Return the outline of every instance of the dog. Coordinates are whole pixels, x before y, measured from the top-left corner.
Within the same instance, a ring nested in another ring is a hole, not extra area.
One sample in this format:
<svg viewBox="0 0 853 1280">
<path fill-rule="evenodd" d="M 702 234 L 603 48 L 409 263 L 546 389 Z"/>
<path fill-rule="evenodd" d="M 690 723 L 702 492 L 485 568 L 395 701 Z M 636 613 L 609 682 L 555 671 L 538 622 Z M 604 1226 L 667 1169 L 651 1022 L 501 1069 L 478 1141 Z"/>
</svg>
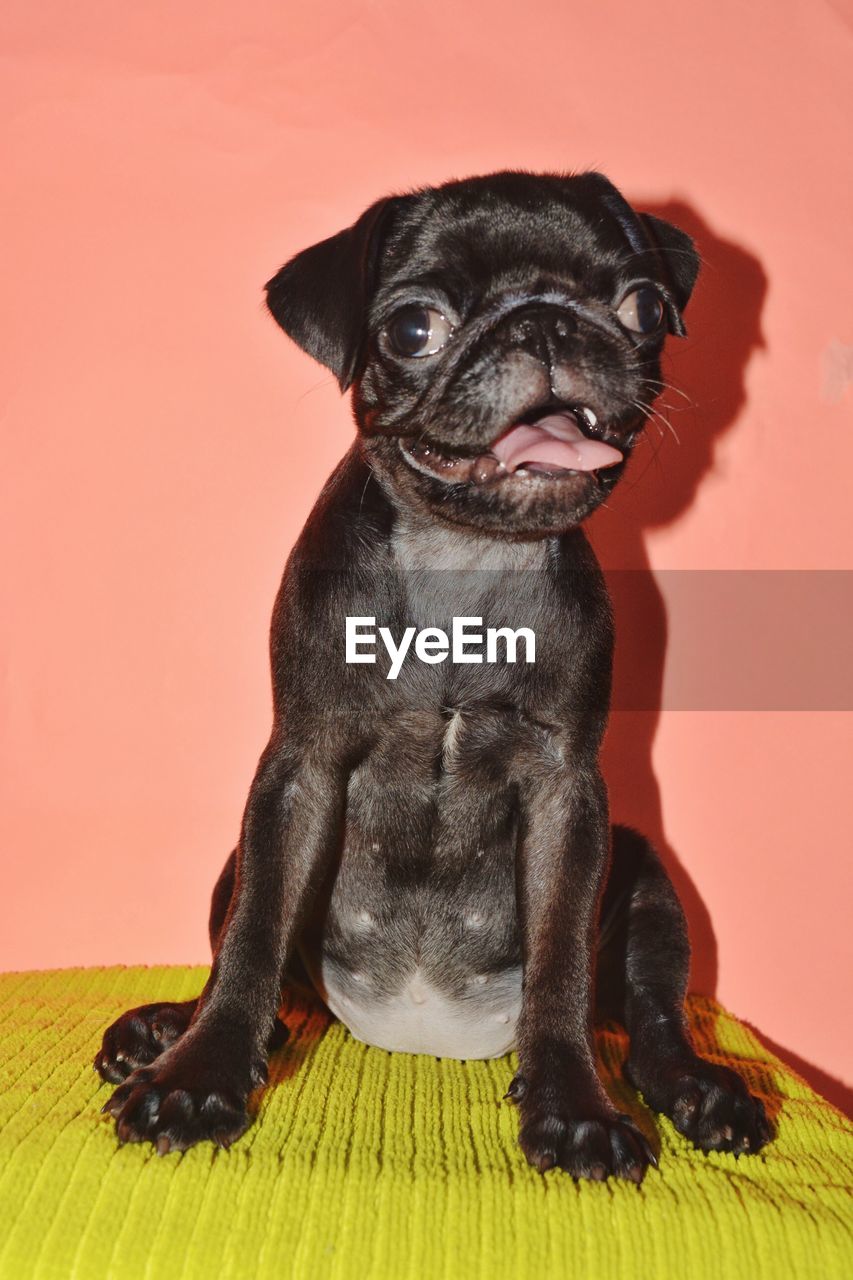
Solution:
<svg viewBox="0 0 853 1280">
<path fill-rule="evenodd" d="M 288 561 L 271 623 L 274 724 L 250 789 L 239 840 L 214 889 L 210 920 L 213 968 L 198 1000 L 131 1009 L 107 1030 L 95 1066 L 117 1088 L 106 1105 L 121 1141 L 150 1141 L 162 1155 L 207 1139 L 226 1147 L 247 1129 L 249 1094 L 267 1081 L 267 1057 L 284 1035 L 277 1017 L 283 984 L 309 984 L 357 1038 L 388 1050 L 470 1059 L 519 1053 L 507 1096 L 518 1106 L 521 1150 L 539 1171 L 557 1166 L 576 1178 L 640 1180 L 657 1158 L 641 1130 L 613 1107 L 596 1070 L 593 1031 L 595 1013 L 610 1007 L 630 1035 L 626 1076 L 644 1099 L 701 1149 L 754 1154 L 772 1135 L 762 1106 L 735 1072 L 697 1056 L 684 1017 L 690 949 L 683 911 L 662 863 L 642 835 L 611 823 L 598 758 L 608 712 L 613 642 L 609 596 L 581 523 L 616 486 L 661 388 L 660 357 L 666 336 L 684 334 L 683 315 L 700 266 L 688 235 L 657 217 L 637 213 L 605 176 L 595 172 L 568 175 L 507 171 L 379 199 L 348 228 L 294 256 L 265 286 L 269 311 L 288 335 L 352 393 L 356 441 L 327 482 Z"/>
</svg>

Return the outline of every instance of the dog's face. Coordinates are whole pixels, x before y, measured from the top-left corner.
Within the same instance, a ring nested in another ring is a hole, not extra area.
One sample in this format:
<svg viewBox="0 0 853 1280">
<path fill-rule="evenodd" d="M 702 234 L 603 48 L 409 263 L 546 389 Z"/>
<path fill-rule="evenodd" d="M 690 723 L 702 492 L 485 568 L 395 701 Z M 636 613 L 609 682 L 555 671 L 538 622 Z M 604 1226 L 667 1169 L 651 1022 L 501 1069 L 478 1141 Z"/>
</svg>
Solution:
<svg viewBox="0 0 853 1280">
<path fill-rule="evenodd" d="M 689 236 L 659 219 L 635 213 L 608 180 L 595 172 L 571 177 L 509 172 L 454 182 L 377 202 L 349 229 L 296 256 L 266 286 L 271 313 L 298 344 L 333 371 L 343 390 L 354 384 L 355 415 L 369 464 L 398 499 L 460 525 L 520 536 L 561 532 L 580 522 L 606 497 L 618 480 L 660 387 L 660 356 L 666 333 L 684 334 L 682 316 L 700 264 Z"/>
</svg>

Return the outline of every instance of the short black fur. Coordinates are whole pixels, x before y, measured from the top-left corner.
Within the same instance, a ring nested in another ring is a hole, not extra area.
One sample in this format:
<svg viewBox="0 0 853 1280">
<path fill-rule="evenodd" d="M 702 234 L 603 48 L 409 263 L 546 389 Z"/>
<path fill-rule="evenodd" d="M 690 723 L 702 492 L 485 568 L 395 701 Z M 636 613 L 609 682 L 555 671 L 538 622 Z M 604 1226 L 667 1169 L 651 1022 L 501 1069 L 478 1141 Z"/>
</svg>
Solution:
<svg viewBox="0 0 853 1280">
<path fill-rule="evenodd" d="M 530 1163 L 596 1180 L 612 1175 L 639 1180 L 655 1157 L 646 1139 L 609 1099 L 596 1072 L 593 1042 L 594 1003 L 623 1021 L 631 1037 L 627 1073 L 644 1098 L 702 1148 L 754 1153 L 770 1136 L 763 1109 L 735 1073 L 706 1062 L 693 1050 L 683 1014 L 690 951 L 683 912 L 662 865 L 644 837 L 611 824 L 598 758 L 608 713 L 612 648 L 611 612 L 601 573 L 580 525 L 616 484 L 624 466 L 474 477 L 501 432 L 551 413 L 585 414 L 587 431 L 628 458 L 661 384 L 659 359 L 666 331 L 679 335 L 699 263 L 689 236 L 659 219 L 636 213 L 604 176 L 506 172 L 377 201 L 352 227 L 293 258 L 266 286 L 270 310 L 288 334 L 352 391 L 358 438 L 325 487 L 290 557 L 276 604 L 270 637 L 275 721 L 251 788 L 239 841 L 217 884 L 211 913 L 212 970 L 199 1000 L 131 1009 L 107 1031 L 95 1066 L 117 1088 L 107 1105 L 122 1140 L 151 1141 L 162 1154 L 207 1139 L 227 1146 L 249 1125 L 248 1094 L 265 1081 L 268 1053 L 283 1038 L 276 1016 L 283 982 L 311 983 L 382 1044 L 412 1002 L 433 1002 L 437 1035 L 464 1047 L 469 1022 L 487 1056 L 507 1023 L 520 1057 L 508 1094 L 520 1107 L 520 1143 Z M 410 663 L 391 681 L 384 665 L 352 665 L 344 661 L 344 618 L 371 615 L 398 637 L 406 626 L 449 628 L 453 616 L 481 616 L 486 625 L 533 628 L 537 662 L 490 666 Z M 415 304 L 441 313 L 453 330 L 445 348 L 425 359 L 406 359 L 390 348 L 385 327 L 397 307 Z M 637 287 L 654 289 L 666 323 L 647 335 L 629 331 L 619 318 L 620 302 Z"/>
</svg>

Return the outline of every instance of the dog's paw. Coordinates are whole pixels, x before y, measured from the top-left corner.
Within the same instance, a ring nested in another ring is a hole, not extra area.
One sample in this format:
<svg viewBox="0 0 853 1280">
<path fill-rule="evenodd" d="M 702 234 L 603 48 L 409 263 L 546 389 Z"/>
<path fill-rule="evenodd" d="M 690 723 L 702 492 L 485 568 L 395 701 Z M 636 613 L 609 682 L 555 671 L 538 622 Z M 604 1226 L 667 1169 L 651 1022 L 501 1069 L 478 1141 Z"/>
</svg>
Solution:
<svg viewBox="0 0 853 1280">
<path fill-rule="evenodd" d="M 521 1113 L 520 1145 L 529 1163 L 542 1172 L 557 1166 L 575 1177 L 602 1181 L 612 1176 L 640 1183 L 649 1165 L 657 1167 L 657 1160 L 647 1140 L 627 1116 L 601 1109 L 596 1114 L 574 1115 L 568 1108 L 551 1103 L 540 1105 L 522 1076 L 516 1076 L 511 1084 L 509 1096 L 519 1105 Z"/>
<path fill-rule="evenodd" d="M 152 1063 L 186 1031 L 196 1005 L 196 1000 L 186 1002 L 150 1004 L 127 1011 L 112 1024 L 104 1034 L 101 1047 L 94 1060 L 95 1069 L 106 1082 L 119 1084 L 138 1068 Z"/>
<path fill-rule="evenodd" d="M 250 1123 L 247 1105 L 250 1092 L 267 1081 L 267 1066 L 260 1060 L 236 1070 L 227 1066 L 217 1050 L 221 1046 L 192 1046 L 193 1052 L 184 1052 L 185 1041 L 166 1053 L 153 1064 L 136 1069 L 114 1092 L 101 1110 L 115 1119 L 119 1142 L 151 1142 L 162 1156 L 172 1151 L 182 1151 L 202 1141 L 211 1141 L 226 1148 L 244 1133 Z"/>
<path fill-rule="evenodd" d="M 756 1153 L 771 1139 L 772 1133 L 762 1102 L 750 1094 L 742 1078 L 733 1070 L 698 1059 L 686 1070 L 672 1072 L 657 1083 L 652 1096 L 644 1095 L 648 1104 L 669 1117 L 677 1129 L 700 1149 L 730 1152 L 736 1155 Z"/>
</svg>

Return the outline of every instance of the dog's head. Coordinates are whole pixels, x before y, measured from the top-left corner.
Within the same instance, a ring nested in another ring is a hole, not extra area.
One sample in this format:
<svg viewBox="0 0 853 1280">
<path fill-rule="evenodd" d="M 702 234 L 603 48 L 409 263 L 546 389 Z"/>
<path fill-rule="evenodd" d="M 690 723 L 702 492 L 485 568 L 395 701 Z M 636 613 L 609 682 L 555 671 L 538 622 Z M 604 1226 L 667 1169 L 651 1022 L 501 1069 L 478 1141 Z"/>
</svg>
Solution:
<svg viewBox="0 0 853 1280">
<path fill-rule="evenodd" d="M 567 176 L 506 172 L 459 181 L 376 202 L 353 226 L 297 255 L 266 285 L 268 305 L 277 321 L 302 348 L 334 372 L 343 390 L 354 387 L 354 409 L 368 462 L 386 486 L 400 497 L 457 524 L 516 535 L 560 532 L 578 523 L 606 497 L 618 479 L 660 387 L 660 356 L 666 333 L 684 334 L 682 318 L 700 263 L 689 236 L 664 221 L 634 211 L 609 181 L 597 172 Z"/>
</svg>

